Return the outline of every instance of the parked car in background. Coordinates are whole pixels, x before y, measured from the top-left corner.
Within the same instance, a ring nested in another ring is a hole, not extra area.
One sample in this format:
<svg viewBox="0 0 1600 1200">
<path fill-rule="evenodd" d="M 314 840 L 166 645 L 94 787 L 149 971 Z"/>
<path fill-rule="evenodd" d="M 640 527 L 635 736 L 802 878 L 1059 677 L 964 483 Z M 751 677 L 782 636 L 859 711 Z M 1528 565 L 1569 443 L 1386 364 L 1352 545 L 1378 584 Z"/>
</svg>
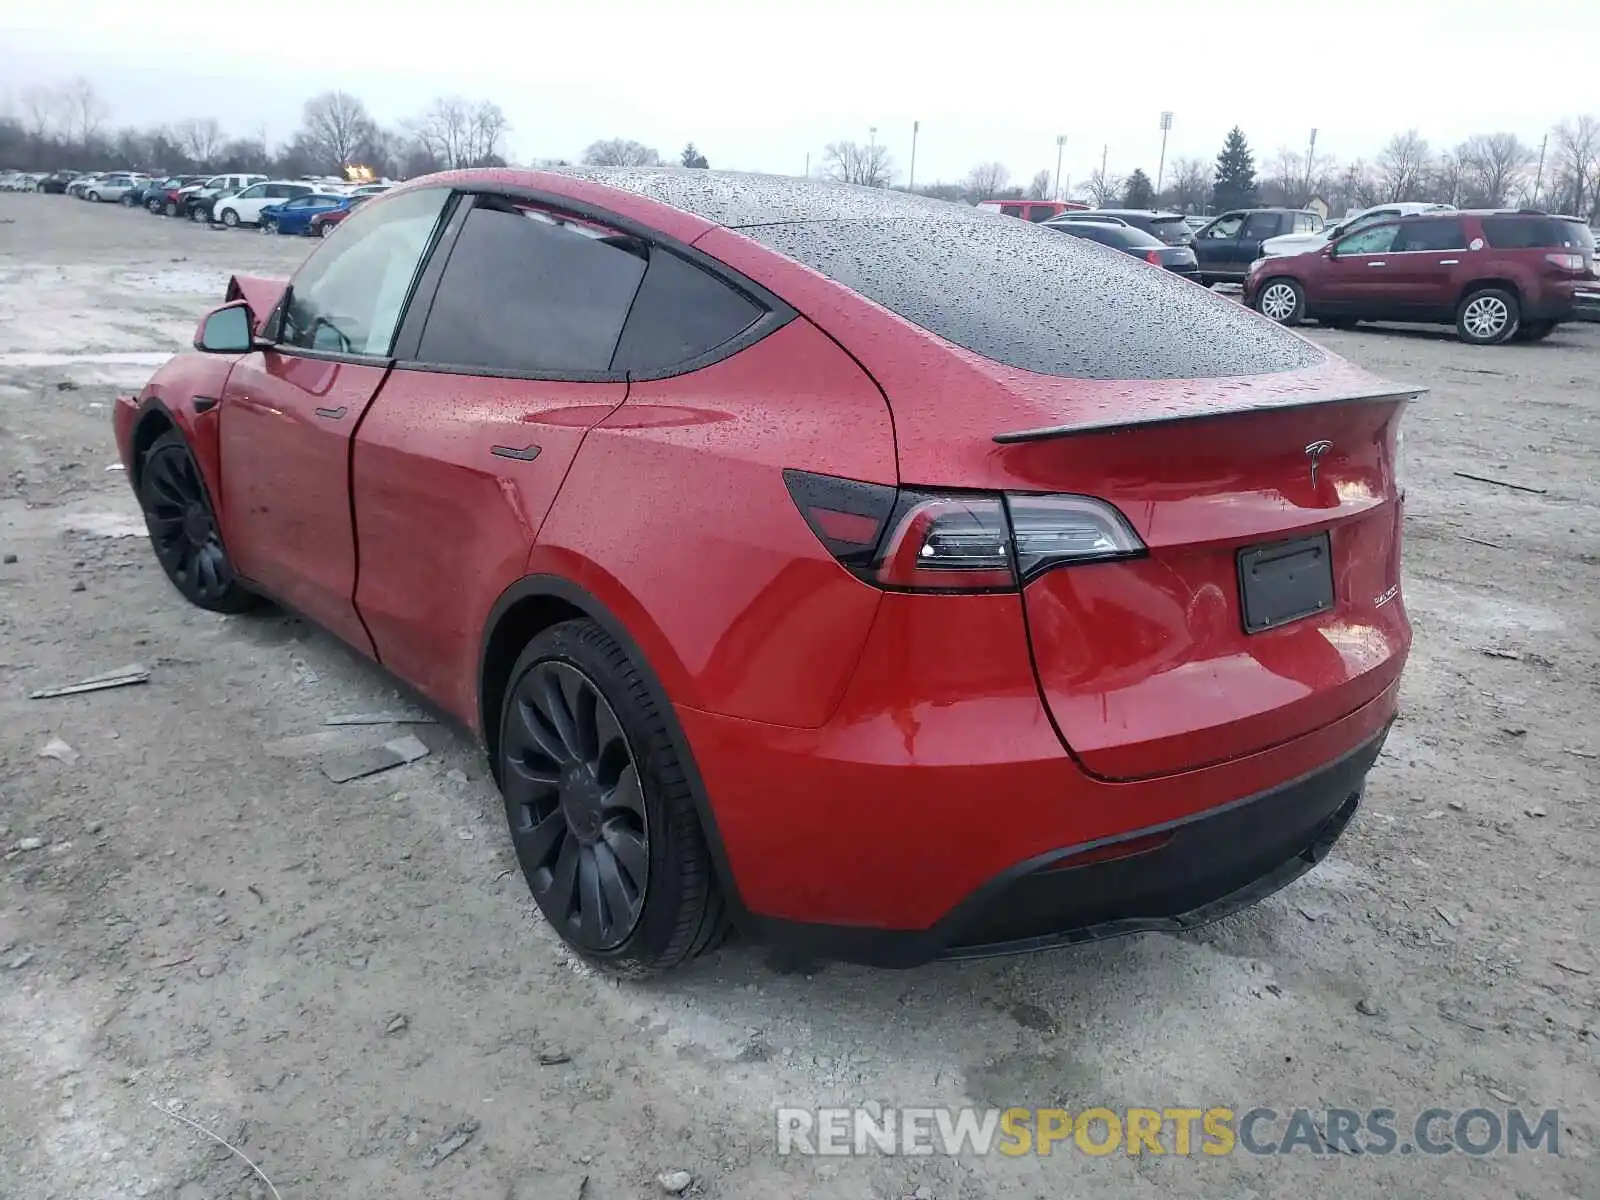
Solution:
<svg viewBox="0 0 1600 1200">
<path fill-rule="evenodd" d="M 185 189 L 203 182 L 207 177 L 201 175 L 186 174 L 172 176 L 160 181 L 153 182 L 144 189 L 141 200 L 143 207 L 152 214 L 179 215 L 183 210 L 181 192 Z"/>
<path fill-rule="evenodd" d="M 1206 215 L 1200 214 L 1189 214 L 1184 217 L 1185 222 L 1193 232 L 1197 232 L 1210 222 L 1212 218 Z"/>
<path fill-rule="evenodd" d="M 262 209 L 259 215 L 259 223 L 262 233 L 307 236 L 312 235 L 311 222 L 314 216 L 349 205 L 352 197 L 323 193 L 315 193 L 273 203 Z"/>
<path fill-rule="evenodd" d="M 317 212 L 310 218 L 308 231 L 311 236 L 326 237 L 333 233 L 346 218 L 363 204 L 374 198 L 370 195 L 354 195 L 347 198 L 346 203 L 338 207 Z"/>
<path fill-rule="evenodd" d="M 212 219 L 215 202 L 223 196 L 235 194 L 247 188 L 266 181 L 267 177 L 259 174 L 239 173 L 230 173 L 208 177 L 198 185 L 182 190 L 182 214 L 198 221 L 208 221 Z"/>
<path fill-rule="evenodd" d="M 293 181 L 281 180 L 256 183 L 231 196 L 220 198 L 215 202 L 212 220 L 231 228 L 243 225 L 255 225 L 259 223 L 263 209 L 290 199 L 319 193 L 316 185 Z"/>
<path fill-rule="evenodd" d="M 1150 265 L 1159 266 L 1187 278 L 1193 278 L 1197 272 L 1197 258 L 1188 246 L 1172 245 L 1136 226 L 1119 222 L 1115 224 L 1092 220 L 1077 220 L 1069 215 L 1044 224 L 1043 228 L 1091 241 L 1119 250 L 1139 258 Z"/>
<path fill-rule="evenodd" d="M 996 212 L 1002 215 L 1017 217 L 1030 222 L 1041 223 L 1066 212 L 1086 210 L 1088 206 L 1082 203 L 1065 201 L 1016 200 L 991 199 L 978 202 L 975 207 L 988 212 Z"/>
<path fill-rule="evenodd" d="M 42 176 L 32 173 L 14 171 L 0 174 L 0 191 L 13 192 L 33 191 L 37 189 L 37 185 Z"/>
<path fill-rule="evenodd" d="M 1314 233 L 1323 226 L 1322 218 L 1314 211 L 1283 208 L 1260 208 L 1228 211 L 1218 216 L 1193 235 L 1192 243 L 1198 260 L 1200 281 L 1208 285 L 1224 282 L 1242 282 L 1252 262 L 1259 256 L 1262 243 L 1270 238 L 1291 233 Z"/>
<path fill-rule="evenodd" d="M 64 194 L 72 183 L 80 176 L 78 172 L 67 170 L 58 170 L 41 177 L 36 186 L 36 191 L 54 194 Z"/>
<path fill-rule="evenodd" d="M 149 180 L 149 176 L 143 174 L 130 172 L 112 172 L 104 175 L 84 190 L 83 195 L 85 199 L 94 202 L 119 202 L 136 188 L 142 188 Z"/>
<path fill-rule="evenodd" d="M 1581 318 L 1582 295 L 1594 287 L 1595 238 L 1582 220 L 1539 213 L 1497 210 L 1454 212 L 1388 219 L 1347 234 L 1319 250 L 1260 259 L 1253 264 L 1245 284 L 1244 301 L 1279 323 L 1293 324 L 1310 317 L 1338 327 L 1362 320 L 1455 324 L 1460 339 L 1475 344 L 1541 340 L 1563 322 Z"/>
<path fill-rule="evenodd" d="M 99 181 L 103 177 L 103 173 L 94 172 L 75 176 L 65 187 L 65 194 L 80 199 L 85 196 L 86 189 Z"/>
<path fill-rule="evenodd" d="M 1131 209 L 1107 209 L 1092 209 L 1066 214 L 1060 219 L 1083 219 L 1110 218 L 1154 236 L 1166 245 L 1184 245 L 1190 241 L 1193 233 L 1182 214 L 1171 211 Z"/>
<path fill-rule="evenodd" d="M 112 407 L 116 443 L 160 568 L 186 602 L 229 613 L 271 594 L 407 681 L 483 739 L 518 866 L 553 932 L 588 962 L 630 976 L 676 967 L 718 943 L 729 922 L 792 953 L 908 965 L 1214 921 L 1285 886 L 1323 860 L 1352 820 L 1394 719 L 1411 636 L 1400 586 L 1402 503 L 1394 468 L 1402 413 L 1417 391 L 1373 376 L 1223 298 L 1069 236 L 900 193 L 711 171 L 463 171 L 426 177 L 365 205 L 285 281 L 237 276 L 184 352 Z"/>
<path fill-rule="evenodd" d="M 1297 253 L 1318 248 L 1339 237 L 1387 218 L 1432 212 L 1455 211 L 1455 205 L 1420 202 L 1398 202 L 1371 207 L 1349 214 L 1337 222 L 1325 224 L 1321 230 L 1289 233 L 1268 239 L 1261 244 L 1259 256 L 1268 256 Z"/>
</svg>

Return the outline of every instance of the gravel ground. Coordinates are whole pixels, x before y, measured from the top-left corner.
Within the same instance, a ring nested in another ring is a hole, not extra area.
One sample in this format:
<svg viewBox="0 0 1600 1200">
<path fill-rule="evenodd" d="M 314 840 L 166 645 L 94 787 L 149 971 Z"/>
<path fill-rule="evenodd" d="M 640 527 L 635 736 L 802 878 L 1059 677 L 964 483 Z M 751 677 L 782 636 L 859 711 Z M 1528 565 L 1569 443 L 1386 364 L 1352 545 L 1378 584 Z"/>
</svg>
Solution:
<svg viewBox="0 0 1600 1200">
<path fill-rule="evenodd" d="M 513 863 L 481 753 L 448 723 L 412 726 L 432 753 L 389 773 L 335 786 L 316 767 L 325 751 L 380 742 L 404 730 L 323 728 L 328 715 L 410 706 L 391 679 L 313 628 L 278 612 L 224 619 L 184 606 L 155 566 L 114 452 L 108 405 L 187 339 L 233 269 L 287 274 L 311 243 L 219 231 L 57 197 L 0 195 L 0 949 L 0 1196 L 247 1198 L 273 1194 L 243 1161 L 169 1113 L 197 1120 L 258 1164 L 280 1195 L 600 1199 L 661 1195 L 658 1172 L 689 1171 L 689 1194 L 711 1197 L 1192 1197 L 1600 1197 L 1596 813 L 1600 558 L 1596 551 L 1600 327 L 1563 329 L 1543 345 L 1469 349 L 1440 331 L 1313 332 L 1359 364 L 1432 389 L 1406 417 L 1409 502 L 1404 595 L 1417 632 L 1400 718 L 1353 827 L 1321 869 L 1249 912 L 1186 937 L 1140 936 L 1073 951 L 896 973 L 837 966 L 780 975 L 757 947 L 736 943 L 668 980 L 617 985 L 574 964 L 539 920 Z M 773 1105 L 894 1104 L 1343 1107 L 1560 1109 L 1560 1156 L 1165 1156 L 809 1159 L 774 1154 Z M 45 701 L 28 694 L 138 661 L 151 670 L 148 685 Z M 1460 470 L 1522 484 L 1526 492 L 1456 477 Z"/>
</svg>

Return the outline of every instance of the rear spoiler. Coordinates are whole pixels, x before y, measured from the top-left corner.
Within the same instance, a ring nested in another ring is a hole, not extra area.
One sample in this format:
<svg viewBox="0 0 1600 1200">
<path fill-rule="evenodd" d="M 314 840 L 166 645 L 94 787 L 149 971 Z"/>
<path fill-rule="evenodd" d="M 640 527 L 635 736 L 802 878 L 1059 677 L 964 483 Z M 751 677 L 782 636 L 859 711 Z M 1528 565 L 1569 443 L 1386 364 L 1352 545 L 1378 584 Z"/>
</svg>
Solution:
<svg viewBox="0 0 1600 1200">
<path fill-rule="evenodd" d="M 287 281 L 246 275 L 234 275 L 229 278 L 224 300 L 229 303 L 242 299 L 248 304 L 253 318 L 254 327 L 252 332 L 259 333 L 262 323 L 276 308 L 288 285 Z"/>
<path fill-rule="evenodd" d="M 1096 433 L 1118 432 L 1130 429 L 1236 416 L 1246 414 L 1297 410 L 1334 404 L 1395 402 L 1405 403 L 1426 393 L 1426 388 L 1408 387 L 1391 391 L 1324 394 L 1305 397 L 1289 397 L 1252 404 L 1200 407 L 1187 412 L 1160 411 L 1123 420 L 1089 421 L 1002 432 L 993 435 L 993 442 L 1003 445 L 1034 443 Z"/>
</svg>

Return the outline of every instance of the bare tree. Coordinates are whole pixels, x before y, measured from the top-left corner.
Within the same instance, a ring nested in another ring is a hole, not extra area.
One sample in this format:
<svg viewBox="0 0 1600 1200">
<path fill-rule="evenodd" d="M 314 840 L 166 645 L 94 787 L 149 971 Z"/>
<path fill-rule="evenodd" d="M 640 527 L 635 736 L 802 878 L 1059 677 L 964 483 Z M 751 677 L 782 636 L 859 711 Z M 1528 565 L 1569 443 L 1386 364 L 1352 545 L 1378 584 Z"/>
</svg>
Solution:
<svg viewBox="0 0 1600 1200">
<path fill-rule="evenodd" d="M 330 91 L 311 98 L 304 105 L 300 138 L 306 154 L 324 167 L 340 170 L 356 161 L 359 152 L 370 144 L 376 132 L 376 126 L 359 97 L 340 91 Z"/>
<path fill-rule="evenodd" d="M 21 101 L 26 131 L 31 139 L 36 143 L 45 141 L 61 128 L 63 104 L 61 93 L 56 88 L 41 86 L 28 89 L 22 93 Z"/>
<path fill-rule="evenodd" d="M 1431 150 L 1428 143 L 1415 128 L 1391 138 L 1380 154 L 1378 162 L 1379 182 L 1383 202 L 1421 200 L 1427 174 L 1432 162 Z"/>
<path fill-rule="evenodd" d="M 1520 178 L 1534 159 L 1534 152 L 1512 132 L 1470 136 L 1455 152 L 1465 171 L 1468 192 L 1473 203 L 1489 207 L 1499 207 L 1507 203 L 1520 182 Z"/>
<path fill-rule="evenodd" d="M 590 144 L 583 153 L 582 161 L 585 165 L 628 167 L 660 165 L 659 152 L 636 141 L 621 139 L 606 139 Z"/>
<path fill-rule="evenodd" d="M 1600 195 L 1600 117 L 1584 115 L 1560 123 L 1553 132 L 1555 155 L 1554 164 L 1559 177 L 1564 183 L 1571 213 L 1588 218 L 1595 208 L 1596 197 Z"/>
<path fill-rule="evenodd" d="M 1198 211 L 1203 209 L 1211 190 L 1211 165 L 1203 159 L 1191 157 L 1180 157 L 1174 161 L 1170 178 L 1171 182 L 1166 191 L 1171 206 L 1181 212 Z"/>
<path fill-rule="evenodd" d="M 1052 172 L 1048 169 L 1042 169 L 1033 176 L 1027 188 L 1027 198 L 1035 200 L 1046 200 L 1050 198 L 1052 178 Z"/>
<path fill-rule="evenodd" d="M 997 160 L 974 165 L 967 174 L 964 181 L 964 190 L 968 199 L 974 201 L 994 197 L 1005 188 L 1010 178 L 1009 170 Z"/>
<path fill-rule="evenodd" d="M 91 82 L 86 78 L 80 76 L 68 82 L 61 91 L 60 95 L 66 135 L 72 140 L 83 146 L 99 134 L 109 114 L 109 109 Z"/>
<path fill-rule="evenodd" d="M 173 127 L 172 134 L 182 151 L 197 165 L 206 165 L 211 163 L 224 143 L 224 133 L 217 119 L 209 118 L 191 118 L 180 122 Z"/>
<path fill-rule="evenodd" d="M 475 165 L 505 165 L 501 152 L 503 140 L 511 127 L 505 114 L 498 104 L 483 99 L 473 108 L 471 119 L 474 154 L 472 161 Z"/>
<path fill-rule="evenodd" d="M 1119 202 L 1125 187 L 1125 181 L 1119 176 L 1107 173 L 1097 168 L 1090 176 L 1087 182 L 1081 186 L 1080 192 L 1097 208 L 1113 206 Z"/>
<path fill-rule="evenodd" d="M 1429 198 L 1437 202 L 1460 206 L 1464 202 L 1468 173 L 1467 166 L 1459 151 L 1444 151 L 1427 172 L 1426 185 Z"/>
<path fill-rule="evenodd" d="M 829 178 L 842 182 L 874 187 L 887 187 L 893 178 L 892 159 L 886 147 L 878 144 L 864 145 L 847 140 L 827 144 L 823 154 L 823 173 Z"/>
</svg>

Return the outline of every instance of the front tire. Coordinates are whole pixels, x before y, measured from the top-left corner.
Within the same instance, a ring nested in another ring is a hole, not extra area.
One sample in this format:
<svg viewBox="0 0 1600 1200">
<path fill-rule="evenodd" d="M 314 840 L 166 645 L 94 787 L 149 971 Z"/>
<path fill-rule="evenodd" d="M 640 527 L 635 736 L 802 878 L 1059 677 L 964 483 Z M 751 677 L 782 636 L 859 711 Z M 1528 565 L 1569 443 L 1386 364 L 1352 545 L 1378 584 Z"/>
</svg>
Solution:
<svg viewBox="0 0 1600 1200">
<path fill-rule="evenodd" d="M 218 522 L 198 466 L 183 436 L 173 429 L 158 437 L 141 459 L 138 493 L 151 542 L 159 563 L 177 590 L 194 605 L 214 612 L 237 613 L 252 607 L 257 598 L 241 584 L 221 540 Z"/>
<path fill-rule="evenodd" d="M 612 973 L 640 976 L 672 968 L 716 944 L 728 923 L 687 776 L 669 727 L 671 712 L 657 705 L 629 654 L 596 623 L 574 619 L 546 629 L 531 641 L 514 665 L 502 707 L 496 765 L 514 849 L 536 903 L 564 942 L 591 963 Z"/>
<path fill-rule="evenodd" d="M 241 222 L 238 215 L 233 209 L 225 209 L 221 215 L 221 223 L 228 228 L 233 229 L 238 228 Z"/>
<path fill-rule="evenodd" d="M 1305 312 L 1305 298 L 1303 290 L 1296 280 L 1286 277 L 1274 277 L 1263 283 L 1257 292 L 1255 307 L 1262 314 L 1282 325 L 1296 325 L 1303 319 Z"/>
<path fill-rule="evenodd" d="M 276 221 L 268 218 L 261 223 L 261 232 L 265 235 L 276 235 L 280 232 L 279 227 Z"/>
<path fill-rule="evenodd" d="M 90 202 L 99 203 L 101 199 L 100 194 L 96 191 L 92 191 L 87 194 L 87 198 Z"/>
<path fill-rule="evenodd" d="M 1461 340 L 1473 345 L 1492 345 L 1504 343 L 1516 335 L 1520 322 L 1520 306 L 1515 296 L 1507 291 L 1493 287 L 1475 289 L 1463 299 L 1457 311 L 1456 327 Z"/>
</svg>

